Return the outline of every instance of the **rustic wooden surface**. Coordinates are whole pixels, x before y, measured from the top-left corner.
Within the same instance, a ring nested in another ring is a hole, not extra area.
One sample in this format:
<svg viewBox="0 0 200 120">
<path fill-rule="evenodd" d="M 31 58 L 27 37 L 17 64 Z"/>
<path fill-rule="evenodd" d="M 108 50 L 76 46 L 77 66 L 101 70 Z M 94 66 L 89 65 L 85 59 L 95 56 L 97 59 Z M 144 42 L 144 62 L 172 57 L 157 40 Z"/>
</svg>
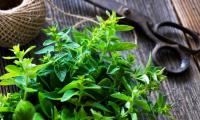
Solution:
<svg viewBox="0 0 200 120">
<path fill-rule="evenodd" d="M 200 7 L 199 9 L 200 5 L 200 1 L 198 0 L 172 0 L 173 6 L 174 4 L 175 11 L 177 14 L 178 19 L 179 19 L 181 24 L 199 33 L 200 33 Z M 195 57 L 195 61 L 198 68 L 200 71 L 200 64 L 197 63 L 200 63 L 199 55 L 198 55 L 196 56 Z M 196 45 L 192 42 L 188 41 L 190 42 L 188 42 L 190 46 L 195 47 Z"/>
<path fill-rule="evenodd" d="M 200 67 L 198 63 L 200 63 L 199 55 L 197 55 L 193 58 L 191 58 L 191 65 L 189 69 L 184 74 L 178 75 L 169 76 L 167 81 L 164 82 L 161 89 L 168 95 L 168 101 L 174 105 L 172 112 L 177 120 L 200 120 Z M 117 1 L 127 5 L 134 8 L 151 17 L 154 22 L 161 22 L 167 20 L 182 24 L 185 26 L 197 31 L 200 32 L 200 0 L 117 0 Z M 103 14 L 103 11 L 87 3 L 82 0 L 54 0 L 54 2 L 57 6 L 65 11 L 80 15 L 93 17 Z M 153 48 L 154 44 L 146 38 L 139 32 L 137 32 L 139 36 L 138 44 L 139 48 L 135 51 L 130 51 L 137 55 L 138 63 L 145 65 L 147 61 L 150 52 Z M 53 11 L 47 3 L 48 18 L 52 19 L 45 24 L 50 25 L 57 23 L 62 27 L 70 26 L 78 22 L 78 19 L 73 18 L 64 16 L 55 11 Z M 175 37 L 177 41 L 186 45 L 193 46 L 195 44 L 191 41 L 183 40 L 181 35 L 176 35 Z M 37 44 L 35 45 L 41 46 L 42 39 L 45 37 L 42 33 L 29 45 Z M 125 40 L 133 41 L 134 37 L 133 33 L 129 32 L 120 36 Z M 11 86 L 13 87 L 1 87 L 0 90 L 5 93 L 6 92 L 16 91 L 18 88 Z M 4 67 L 8 62 L 0 58 L 0 72 L 1 74 L 5 73 Z M 1 56 L 5 56 L 11 53 L 6 49 L 1 48 L 0 51 Z M 165 58 L 172 66 L 176 64 L 170 59 L 170 56 L 165 56 Z M 158 119 L 166 119 L 161 117 Z"/>
</svg>

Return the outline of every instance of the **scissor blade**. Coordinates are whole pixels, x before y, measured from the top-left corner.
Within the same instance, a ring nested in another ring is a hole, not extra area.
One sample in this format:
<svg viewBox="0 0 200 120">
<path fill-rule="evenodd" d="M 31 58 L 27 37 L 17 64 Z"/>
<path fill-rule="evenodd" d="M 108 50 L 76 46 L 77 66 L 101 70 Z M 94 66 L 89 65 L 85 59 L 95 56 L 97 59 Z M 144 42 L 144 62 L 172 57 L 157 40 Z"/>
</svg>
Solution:
<svg viewBox="0 0 200 120">
<path fill-rule="evenodd" d="M 85 0 L 85 1 L 95 5 L 95 6 L 99 6 L 98 7 L 112 11 L 116 11 L 116 13 L 119 9 L 119 8 L 123 7 L 123 5 L 119 3 L 114 0 Z"/>
<path fill-rule="evenodd" d="M 151 20 L 146 16 L 134 9 L 130 8 L 127 6 L 115 1 L 116 0 L 85 0 L 85 1 L 90 3 L 101 8 L 111 11 L 115 11 L 119 16 L 123 16 L 124 17 L 131 22 L 136 24 L 140 23 L 139 24 L 142 22 L 151 22 Z"/>
</svg>

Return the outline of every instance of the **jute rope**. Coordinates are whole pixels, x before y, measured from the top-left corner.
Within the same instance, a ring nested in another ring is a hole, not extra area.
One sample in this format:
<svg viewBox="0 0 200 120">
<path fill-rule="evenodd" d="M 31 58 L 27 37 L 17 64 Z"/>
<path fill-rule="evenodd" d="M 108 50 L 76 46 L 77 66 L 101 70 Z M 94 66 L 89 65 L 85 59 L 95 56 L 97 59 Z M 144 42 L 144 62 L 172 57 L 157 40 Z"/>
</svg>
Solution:
<svg viewBox="0 0 200 120">
<path fill-rule="evenodd" d="M 46 12 L 44 0 L 22 0 L 22 2 L 17 6 L 13 8 L 6 10 L 0 10 L 0 46 L 3 47 L 10 47 L 16 44 L 20 44 L 23 45 L 29 42 L 39 33 L 41 27 L 45 21 L 45 16 Z"/>
<path fill-rule="evenodd" d="M 91 22 L 96 24 L 100 24 L 98 22 L 93 19 L 94 18 L 79 15 L 70 13 L 71 12 L 66 12 L 55 5 L 52 0 L 46 0 L 50 5 L 54 11 L 57 11 L 61 13 L 66 16 L 75 17 L 73 18 L 83 19 L 77 23 L 76 22 L 74 26 L 77 26 L 86 22 Z"/>
</svg>

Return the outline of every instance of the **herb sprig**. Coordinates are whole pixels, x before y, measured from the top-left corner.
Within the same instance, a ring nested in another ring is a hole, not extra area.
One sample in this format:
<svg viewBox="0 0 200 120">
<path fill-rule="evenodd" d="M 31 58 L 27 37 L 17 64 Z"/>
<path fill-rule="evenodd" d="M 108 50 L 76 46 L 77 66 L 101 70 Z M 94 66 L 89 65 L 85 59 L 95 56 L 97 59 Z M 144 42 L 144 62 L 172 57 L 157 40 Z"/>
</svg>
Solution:
<svg viewBox="0 0 200 120">
<path fill-rule="evenodd" d="M 69 28 L 59 31 L 55 25 L 44 30 L 44 31 L 50 38 L 43 43 L 44 48 L 35 53 L 42 55 L 41 62 L 39 65 L 33 64 L 33 58 L 25 58 L 25 55 L 35 47 L 30 47 L 25 51 L 20 49 L 19 45 L 13 47 L 14 57 L 3 57 L 6 59 L 14 59 L 14 65 L 10 65 L 6 66 L 7 73 L 0 77 L 1 80 L 0 85 L 17 85 L 20 89 L 19 93 L 9 94 L 6 96 L 0 96 L 0 118 L 19 120 L 42 120 L 46 119 L 57 120 L 116 120 L 126 120 L 130 119 L 135 120 L 145 117 L 145 118 L 154 120 L 161 114 L 171 117 L 170 111 L 171 107 L 170 105 L 166 103 L 166 97 L 160 94 L 156 101 L 152 101 L 150 98 L 150 92 L 160 93 L 159 90 L 160 83 L 166 78 L 163 74 L 163 69 L 152 66 L 150 58 L 145 68 L 137 67 L 132 67 L 135 62 L 135 56 L 130 54 L 126 57 L 121 56 L 121 51 L 130 50 L 137 47 L 136 45 L 130 42 L 121 42 L 121 39 L 115 34 L 120 31 L 128 31 L 134 28 L 130 26 L 117 24 L 121 18 L 117 17 L 115 13 L 110 14 L 107 11 L 108 19 L 104 21 L 101 17 L 97 17 L 100 25 L 93 28 L 86 28 L 82 31 L 78 31 L 72 28 Z"/>
</svg>

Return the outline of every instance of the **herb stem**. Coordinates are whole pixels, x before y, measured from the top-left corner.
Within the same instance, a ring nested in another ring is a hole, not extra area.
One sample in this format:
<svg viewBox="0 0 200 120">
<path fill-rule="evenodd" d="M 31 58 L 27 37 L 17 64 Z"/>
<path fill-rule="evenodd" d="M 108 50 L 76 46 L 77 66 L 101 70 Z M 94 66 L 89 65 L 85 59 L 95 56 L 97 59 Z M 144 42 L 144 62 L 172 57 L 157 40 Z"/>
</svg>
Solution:
<svg viewBox="0 0 200 120">
<path fill-rule="evenodd" d="M 27 96 L 27 92 L 25 90 L 23 100 L 26 100 Z"/>
<path fill-rule="evenodd" d="M 25 78 L 26 86 L 27 88 L 28 85 L 28 78 L 27 74 Z M 23 100 L 26 100 L 27 96 L 27 93 L 25 89 L 24 94 Z"/>
</svg>

